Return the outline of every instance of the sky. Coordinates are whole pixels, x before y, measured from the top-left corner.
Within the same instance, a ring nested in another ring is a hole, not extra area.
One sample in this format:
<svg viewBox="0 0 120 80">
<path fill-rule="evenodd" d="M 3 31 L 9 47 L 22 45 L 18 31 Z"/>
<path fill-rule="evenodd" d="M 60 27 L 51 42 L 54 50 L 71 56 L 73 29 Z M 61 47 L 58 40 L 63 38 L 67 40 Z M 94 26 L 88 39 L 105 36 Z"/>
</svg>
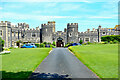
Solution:
<svg viewBox="0 0 120 80">
<path fill-rule="evenodd" d="M 116 27 L 114 26 L 118 24 L 118 0 L 80 0 L 42 0 L 19 0 L 21 1 L 13 0 L 0 0 L 0 21 L 9 21 L 13 24 L 21 23 L 22 22 L 28 23 L 30 26 L 30 28 L 34 28 L 38 26 L 42 26 L 40 25 L 46 23 L 49 21 L 55 21 L 56 23 L 56 31 L 64 31 L 64 27 L 65 29 L 67 27 L 67 23 L 78 23 L 79 25 L 79 29 L 77 29 L 81 32 L 86 31 L 89 27 L 89 29 L 96 28 L 100 25 L 104 28 L 111 28 Z"/>
</svg>

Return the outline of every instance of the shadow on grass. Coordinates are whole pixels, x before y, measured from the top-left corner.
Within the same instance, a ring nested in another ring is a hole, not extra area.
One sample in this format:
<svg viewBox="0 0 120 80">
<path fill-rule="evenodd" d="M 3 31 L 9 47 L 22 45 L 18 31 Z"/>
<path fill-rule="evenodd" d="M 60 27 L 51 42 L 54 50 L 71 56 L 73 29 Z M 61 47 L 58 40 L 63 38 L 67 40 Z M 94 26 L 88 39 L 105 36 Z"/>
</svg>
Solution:
<svg viewBox="0 0 120 80">
<path fill-rule="evenodd" d="M 72 80 L 70 78 L 66 78 L 70 75 L 61 75 L 54 73 L 55 74 L 47 73 L 49 74 L 43 73 L 32 73 L 32 71 L 27 71 L 15 72 L 17 73 L 13 72 L 0 71 L 1 74 L 2 72 L 2 80 Z"/>
<path fill-rule="evenodd" d="M 47 73 L 49 74 L 43 73 L 35 73 L 31 71 L 27 71 L 15 72 L 17 73 L 13 72 L 0 71 L 1 74 L 2 72 L 2 79 L 0 80 L 118 80 L 118 78 L 105 78 L 101 79 L 95 78 L 69 78 L 69 75 L 61 75 L 54 73 L 55 74 Z"/>
</svg>

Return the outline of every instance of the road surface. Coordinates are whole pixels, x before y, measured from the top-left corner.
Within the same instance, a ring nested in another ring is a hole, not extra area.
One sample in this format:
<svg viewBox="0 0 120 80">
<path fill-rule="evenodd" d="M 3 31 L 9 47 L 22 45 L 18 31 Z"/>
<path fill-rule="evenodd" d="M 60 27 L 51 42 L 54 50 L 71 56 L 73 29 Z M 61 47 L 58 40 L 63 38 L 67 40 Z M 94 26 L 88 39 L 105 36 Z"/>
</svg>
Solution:
<svg viewBox="0 0 120 80">
<path fill-rule="evenodd" d="M 32 74 L 30 77 L 30 79 L 35 78 L 98 78 L 97 76 L 82 63 L 70 52 L 69 51 L 67 48 L 54 48 L 50 53 L 48 57 L 43 60 L 43 61 L 38 67 Z"/>
</svg>

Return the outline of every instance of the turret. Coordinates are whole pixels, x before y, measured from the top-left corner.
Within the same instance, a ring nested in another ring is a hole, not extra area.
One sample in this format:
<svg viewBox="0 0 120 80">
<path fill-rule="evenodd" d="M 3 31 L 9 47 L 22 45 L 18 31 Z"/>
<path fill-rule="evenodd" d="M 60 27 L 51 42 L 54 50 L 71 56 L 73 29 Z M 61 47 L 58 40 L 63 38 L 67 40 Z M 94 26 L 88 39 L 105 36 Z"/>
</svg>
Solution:
<svg viewBox="0 0 120 80">
<path fill-rule="evenodd" d="M 79 42 L 78 37 L 78 23 L 68 23 L 67 26 L 67 41 L 71 43 L 71 42 L 78 43 Z"/>
</svg>

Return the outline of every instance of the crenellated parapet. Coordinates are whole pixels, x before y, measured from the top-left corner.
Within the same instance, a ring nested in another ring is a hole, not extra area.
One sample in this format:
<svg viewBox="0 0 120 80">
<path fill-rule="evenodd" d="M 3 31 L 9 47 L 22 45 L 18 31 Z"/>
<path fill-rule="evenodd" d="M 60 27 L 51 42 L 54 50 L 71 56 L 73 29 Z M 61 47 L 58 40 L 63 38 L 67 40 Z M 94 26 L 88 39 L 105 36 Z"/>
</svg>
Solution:
<svg viewBox="0 0 120 80">
<path fill-rule="evenodd" d="M 76 26 L 77 25 L 78 27 L 78 23 L 68 23 L 67 26 Z"/>
<path fill-rule="evenodd" d="M 7 21 L 3 22 L 5 21 L 1 21 L 0 24 L 0 26 L 6 26 L 11 27 L 11 22 Z"/>
<path fill-rule="evenodd" d="M 29 28 L 29 24 L 23 23 L 18 23 L 18 27 L 21 28 Z"/>
</svg>

